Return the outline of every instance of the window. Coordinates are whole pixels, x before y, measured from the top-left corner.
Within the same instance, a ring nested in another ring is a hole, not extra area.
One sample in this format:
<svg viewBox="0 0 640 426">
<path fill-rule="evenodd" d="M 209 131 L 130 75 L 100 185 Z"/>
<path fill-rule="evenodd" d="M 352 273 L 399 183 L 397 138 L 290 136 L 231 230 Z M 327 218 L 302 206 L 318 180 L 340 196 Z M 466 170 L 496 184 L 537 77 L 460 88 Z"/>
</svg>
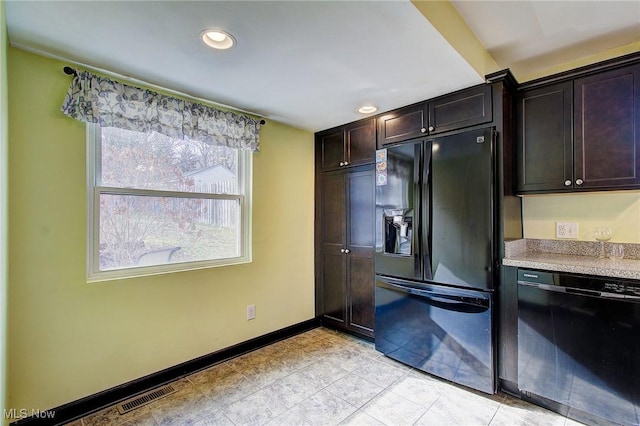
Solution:
<svg viewBox="0 0 640 426">
<path fill-rule="evenodd" d="M 88 281 L 95 281 L 249 262 L 251 258 L 250 225 L 252 155 L 249 151 L 213 145 L 193 140 L 174 139 L 154 132 L 145 133 L 87 123 L 88 191 Z"/>
</svg>

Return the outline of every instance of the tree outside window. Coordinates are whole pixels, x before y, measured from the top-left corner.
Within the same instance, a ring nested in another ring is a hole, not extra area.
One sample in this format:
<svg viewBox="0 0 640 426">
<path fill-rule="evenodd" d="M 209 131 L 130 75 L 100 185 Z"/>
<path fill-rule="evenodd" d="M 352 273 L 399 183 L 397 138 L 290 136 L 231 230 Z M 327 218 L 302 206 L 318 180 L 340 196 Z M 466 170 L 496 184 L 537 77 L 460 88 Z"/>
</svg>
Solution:
<svg viewBox="0 0 640 426">
<path fill-rule="evenodd" d="M 90 278 L 131 276 L 156 271 L 187 269 L 247 261 L 250 257 L 247 245 L 248 199 L 246 195 L 250 184 L 250 154 L 227 147 L 215 146 L 195 140 L 174 139 L 154 132 L 145 133 L 113 128 L 101 128 L 94 126 L 90 140 L 93 144 L 91 163 L 90 190 L 93 200 L 90 216 Z"/>
</svg>

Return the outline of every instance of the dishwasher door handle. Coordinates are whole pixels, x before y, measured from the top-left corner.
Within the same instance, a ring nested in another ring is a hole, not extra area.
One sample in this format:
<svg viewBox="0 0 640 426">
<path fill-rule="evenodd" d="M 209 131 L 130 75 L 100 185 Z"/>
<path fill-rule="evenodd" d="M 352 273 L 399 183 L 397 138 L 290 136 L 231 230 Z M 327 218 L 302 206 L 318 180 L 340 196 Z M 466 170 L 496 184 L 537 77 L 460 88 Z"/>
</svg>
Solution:
<svg viewBox="0 0 640 426">
<path fill-rule="evenodd" d="M 605 297 L 602 293 L 598 291 L 579 289 L 568 287 L 538 283 L 535 283 L 523 281 L 518 281 L 518 285 L 527 286 L 542 289 L 540 290 L 562 293 L 584 296 L 599 297 Z"/>
<path fill-rule="evenodd" d="M 564 293 L 566 292 L 566 288 L 564 287 L 553 285 L 523 281 L 517 281 L 518 285 L 521 285 L 531 287 L 539 288 L 542 290 Z"/>
<path fill-rule="evenodd" d="M 580 296 L 596 297 L 623 301 L 640 302 L 640 296 L 634 296 L 616 293 L 595 291 L 595 290 L 578 289 L 570 287 L 565 287 L 553 285 L 523 281 L 518 281 L 518 285 L 538 288 L 542 290 L 575 295 Z"/>
<path fill-rule="evenodd" d="M 566 293 L 585 296 L 603 297 L 605 295 L 604 294 L 598 291 L 580 289 L 570 288 L 566 288 Z"/>
</svg>

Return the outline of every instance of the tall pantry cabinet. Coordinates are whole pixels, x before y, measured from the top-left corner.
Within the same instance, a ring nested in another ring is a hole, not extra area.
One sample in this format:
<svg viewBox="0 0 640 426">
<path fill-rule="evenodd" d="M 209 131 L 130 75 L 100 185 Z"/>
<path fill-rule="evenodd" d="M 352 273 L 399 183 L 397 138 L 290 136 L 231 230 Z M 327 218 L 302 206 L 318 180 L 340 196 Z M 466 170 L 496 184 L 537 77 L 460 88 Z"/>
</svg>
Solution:
<svg viewBox="0 0 640 426">
<path fill-rule="evenodd" d="M 316 134 L 316 236 L 316 312 L 325 324 L 368 337 L 373 337 L 375 304 L 374 299 L 374 278 L 375 176 L 374 168 L 375 156 L 375 119 L 360 121 L 324 131 Z"/>
</svg>

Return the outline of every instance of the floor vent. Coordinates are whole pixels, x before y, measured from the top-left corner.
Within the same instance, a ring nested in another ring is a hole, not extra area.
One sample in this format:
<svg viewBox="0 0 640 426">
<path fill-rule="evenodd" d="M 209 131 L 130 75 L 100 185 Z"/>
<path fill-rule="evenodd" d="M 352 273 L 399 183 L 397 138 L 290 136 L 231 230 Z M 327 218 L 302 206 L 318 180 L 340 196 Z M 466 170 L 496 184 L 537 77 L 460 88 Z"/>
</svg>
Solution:
<svg viewBox="0 0 640 426">
<path fill-rule="evenodd" d="M 177 390 L 170 385 L 161 388 L 150 391 L 117 405 L 117 410 L 121 415 L 132 411 L 157 399 L 175 392 Z"/>
</svg>

